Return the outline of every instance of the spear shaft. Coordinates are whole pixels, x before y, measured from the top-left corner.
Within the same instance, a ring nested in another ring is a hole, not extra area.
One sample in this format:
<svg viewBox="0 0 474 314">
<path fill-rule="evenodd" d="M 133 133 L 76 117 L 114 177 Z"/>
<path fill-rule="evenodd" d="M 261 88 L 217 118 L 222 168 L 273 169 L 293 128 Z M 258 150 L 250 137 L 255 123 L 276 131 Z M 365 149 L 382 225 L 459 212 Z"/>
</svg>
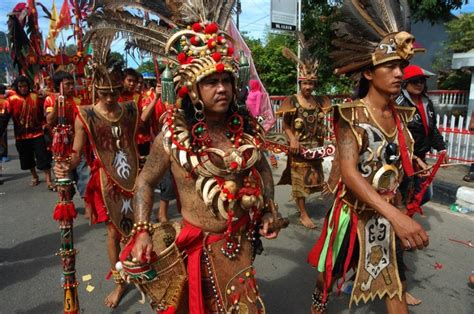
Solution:
<svg viewBox="0 0 474 314">
<path fill-rule="evenodd" d="M 77 288 L 79 284 L 76 279 L 75 258 L 77 252 L 74 247 L 73 228 L 73 220 L 77 215 L 72 198 L 73 196 L 73 182 L 69 177 L 56 179 L 59 199 L 54 210 L 53 218 L 59 222 L 61 241 L 61 247 L 57 255 L 61 257 L 62 265 L 62 286 L 64 291 L 63 298 L 64 314 L 75 314 L 79 313 L 79 304 Z M 65 98 L 63 94 L 62 82 L 60 95 L 57 100 L 57 105 L 58 123 L 53 130 L 53 142 L 52 147 L 53 157 L 56 163 L 70 162 L 72 150 L 72 144 L 73 134 L 72 125 L 66 120 L 65 109 Z"/>
</svg>

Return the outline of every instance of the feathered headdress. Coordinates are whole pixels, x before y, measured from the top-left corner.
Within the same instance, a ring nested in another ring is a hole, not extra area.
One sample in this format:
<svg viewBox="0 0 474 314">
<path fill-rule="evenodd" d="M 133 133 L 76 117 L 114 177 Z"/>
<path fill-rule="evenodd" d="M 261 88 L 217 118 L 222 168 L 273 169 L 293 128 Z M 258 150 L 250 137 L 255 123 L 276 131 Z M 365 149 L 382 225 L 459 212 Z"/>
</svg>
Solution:
<svg viewBox="0 0 474 314">
<path fill-rule="evenodd" d="M 332 27 L 337 37 L 332 43 L 336 48 L 330 55 L 335 61 L 335 74 L 350 74 L 369 66 L 375 66 L 393 60 L 409 60 L 417 52 L 423 50 L 414 48 L 415 37 L 410 34 L 410 15 L 408 3 L 404 0 L 345 0 L 341 10 L 343 21 L 335 23 Z"/>
<path fill-rule="evenodd" d="M 313 56 L 311 54 L 309 50 L 309 46 L 302 33 L 298 32 L 298 39 L 302 49 L 301 52 L 301 56 L 299 59 L 292 51 L 286 47 L 283 47 L 282 52 L 283 56 L 291 60 L 297 64 L 299 69 L 299 74 L 298 81 L 316 81 L 318 78 L 317 74 L 319 63 L 317 59 Z"/>
<path fill-rule="evenodd" d="M 223 31 L 227 25 L 235 0 L 216 1 L 212 0 L 183 0 L 177 1 L 167 0 L 163 1 L 147 0 L 129 1 L 97 0 L 93 9 L 93 13 L 88 19 L 90 30 L 89 38 L 102 42 L 112 39 L 117 35 L 128 40 L 127 47 L 140 50 L 156 57 L 166 58 L 174 77 L 174 87 L 178 97 L 183 98 L 188 94 L 194 104 L 199 100 L 197 88 L 197 83 L 204 77 L 216 72 L 228 71 L 238 77 L 238 65 L 233 57 L 232 38 Z M 159 17 L 155 21 L 153 15 Z"/>
</svg>

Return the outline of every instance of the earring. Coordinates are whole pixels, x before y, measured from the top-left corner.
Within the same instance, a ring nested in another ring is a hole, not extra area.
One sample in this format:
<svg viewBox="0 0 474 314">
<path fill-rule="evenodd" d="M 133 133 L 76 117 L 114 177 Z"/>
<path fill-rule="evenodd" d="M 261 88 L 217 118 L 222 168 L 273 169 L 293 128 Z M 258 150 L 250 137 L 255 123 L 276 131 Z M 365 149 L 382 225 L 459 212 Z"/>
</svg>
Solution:
<svg viewBox="0 0 474 314">
<path fill-rule="evenodd" d="M 200 122 L 204 120 L 204 105 L 202 101 L 201 100 L 197 100 L 199 101 L 193 106 L 194 108 L 195 113 L 194 116 L 196 120 Z"/>
<path fill-rule="evenodd" d="M 233 98 L 233 100 L 231 106 L 231 112 L 233 113 L 238 112 L 239 107 L 237 103 L 237 97 L 234 93 Z"/>
<path fill-rule="evenodd" d="M 197 122 L 193 126 L 191 130 L 193 141 L 193 146 L 196 153 L 200 151 L 210 144 L 210 137 L 208 131 L 208 127 L 204 120 L 204 104 L 200 99 L 194 106 L 195 113 L 194 116 Z"/>
</svg>

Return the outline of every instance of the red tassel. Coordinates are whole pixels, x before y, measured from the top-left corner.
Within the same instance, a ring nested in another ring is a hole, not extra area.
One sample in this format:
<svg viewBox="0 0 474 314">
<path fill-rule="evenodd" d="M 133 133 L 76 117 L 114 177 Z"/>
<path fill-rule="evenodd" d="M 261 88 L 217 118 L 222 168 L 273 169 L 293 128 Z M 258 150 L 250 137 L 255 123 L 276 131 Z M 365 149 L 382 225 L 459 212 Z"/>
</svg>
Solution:
<svg viewBox="0 0 474 314">
<path fill-rule="evenodd" d="M 337 288 L 338 293 L 339 295 L 342 289 L 342 286 L 346 279 L 346 274 L 349 267 L 351 261 L 357 235 L 357 231 L 358 217 L 354 210 L 351 207 L 351 221 L 350 238 L 348 252 L 344 265 L 342 279 Z"/>
<path fill-rule="evenodd" d="M 105 278 L 106 280 L 110 280 L 110 279 L 112 275 L 112 270 L 110 270 L 106 276 Z"/>
<path fill-rule="evenodd" d="M 56 206 L 53 213 L 53 219 L 58 221 L 61 220 L 71 220 L 77 217 L 77 213 L 75 209 L 74 203 L 72 202 L 63 203 L 59 202 Z"/>
<path fill-rule="evenodd" d="M 52 148 L 51 148 L 53 155 L 63 157 L 70 156 L 72 152 L 71 138 L 71 133 L 69 127 L 62 127 L 58 126 L 55 130 L 53 137 Z"/>
</svg>

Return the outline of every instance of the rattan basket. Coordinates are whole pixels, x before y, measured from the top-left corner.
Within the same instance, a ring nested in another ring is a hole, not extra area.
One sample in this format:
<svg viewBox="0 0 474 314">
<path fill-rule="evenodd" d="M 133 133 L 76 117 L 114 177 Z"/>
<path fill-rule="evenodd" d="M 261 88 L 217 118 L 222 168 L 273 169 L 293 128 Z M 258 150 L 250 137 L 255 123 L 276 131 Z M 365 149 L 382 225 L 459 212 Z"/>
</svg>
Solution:
<svg viewBox="0 0 474 314">
<path fill-rule="evenodd" d="M 179 223 L 175 222 L 169 222 L 165 223 L 159 223 L 154 225 L 154 232 L 152 237 L 153 245 L 153 250 L 159 258 L 150 265 L 156 272 L 156 276 L 150 280 L 137 279 L 133 280 L 151 300 L 151 305 L 154 309 L 161 310 L 165 310 L 172 305 L 176 310 L 180 304 L 187 279 L 187 274 L 185 265 L 183 255 L 179 250 L 175 243 L 176 238 L 180 231 L 181 227 Z"/>
</svg>

